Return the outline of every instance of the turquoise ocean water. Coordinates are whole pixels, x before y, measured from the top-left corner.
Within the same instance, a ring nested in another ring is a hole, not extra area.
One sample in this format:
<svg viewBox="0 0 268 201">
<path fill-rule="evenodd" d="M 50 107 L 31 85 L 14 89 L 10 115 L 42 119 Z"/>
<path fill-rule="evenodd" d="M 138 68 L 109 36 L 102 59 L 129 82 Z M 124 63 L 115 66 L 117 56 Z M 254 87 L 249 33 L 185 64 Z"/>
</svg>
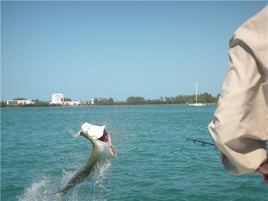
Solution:
<svg viewBox="0 0 268 201">
<path fill-rule="evenodd" d="M 257 201 L 267 200 L 268 188 L 264 183 L 260 175 L 255 174 L 238 177 L 232 176 L 224 172 L 219 160 L 219 152 L 212 147 L 196 144 L 186 140 L 186 138 L 195 138 L 211 142 L 210 136 L 207 129 L 207 125 L 211 119 L 216 106 L 200 107 L 189 107 L 182 105 L 148 105 L 146 106 L 113 106 L 79 107 L 29 108 L 5 108 L 1 110 L 1 201 L 8 201 L 18 200 L 23 201 L 46 201 L 50 200 L 89 201 L 145 201 L 150 200 L 221 201 Z M 91 143 L 82 137 L 74 137 L 74 133 L 78 131 L 82 123 L 87 121 L 94 124 L 105 125 L 111 134 L 113 143 L 117 150 L 118 156 L 112 159 L 111 165 L 102 177 L 89 179 L 78 185 L 64 197 L 50 196 L 45 194 L 60 189 L 68 180 L 84 163 L 89 157 L 91 150 Z"/>
</svg>

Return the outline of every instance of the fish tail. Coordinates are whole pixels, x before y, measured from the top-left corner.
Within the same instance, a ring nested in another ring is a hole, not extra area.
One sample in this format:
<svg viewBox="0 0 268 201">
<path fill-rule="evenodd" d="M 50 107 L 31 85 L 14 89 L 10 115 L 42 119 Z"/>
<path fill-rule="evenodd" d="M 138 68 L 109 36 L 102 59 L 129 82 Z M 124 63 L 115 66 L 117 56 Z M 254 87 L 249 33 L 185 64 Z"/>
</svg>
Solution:
<svg viewBox="0 0 268 201">
<path fill-rule="evenodd" d="M 59 195 L 59 197 L 63 197 L 68 191 L 74 188 L 75 184 L 73 185 L 69 185 L 67 184 L 63 189 L 52 193 L 48 193 L 47 195 Z"/>
<path fill-rule="evenodd" d="M 68 191 L 74 188 L 76 184 L 80 183 L 81 181 L 89 175 L 90 171 L 89 171 L 84 168 L 83 168 L 75 174 L 71 179 L 64 187 L 64 188 L 56 192 L 50 193 L 47 195 L 57 195 L 57 194 L 61 197 L 65 195 Z"/>
</svg>

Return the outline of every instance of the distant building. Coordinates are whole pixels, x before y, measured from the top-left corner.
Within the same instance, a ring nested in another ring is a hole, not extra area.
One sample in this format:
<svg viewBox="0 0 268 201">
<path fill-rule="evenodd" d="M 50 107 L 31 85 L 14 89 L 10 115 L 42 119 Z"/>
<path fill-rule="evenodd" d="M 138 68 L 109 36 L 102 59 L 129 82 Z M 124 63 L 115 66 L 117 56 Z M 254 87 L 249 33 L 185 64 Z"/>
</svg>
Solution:
<svg viewBox="0 0 268 201">
<path fill-rule="evenodd" d="M 8 106 L 16 106 L 23 105 L 34 104 L 34 102 L 30 100 L 24 99 L 20 99 L 16 100 L 7 100 L 6 103 Z"/>
<path fill-rule="evenodd" d="M 56 93 L 52 94 L 52 101 L 49 103 L 52 104 L 58 105 L 73 106 L 80 105 L 80 101 L 72 101 L 72 100 L 68 98 L 65 101 L 64 97 L 64 94 L 60 93 Z"/>
<path fill-rule="evenodd" d="M 67 106 L 75 106 L 80 105 L 80 101 L 64 101 L 64 103 L 63 104 Z"/>
<path fill-rule="evenodd" d="M 64 104 L 64 94 L 60 93 L 55 93 L 53 94 L 52 95 L 52 100 L 50 104 L 60 104 L 60 105 Z"/>
</svg>

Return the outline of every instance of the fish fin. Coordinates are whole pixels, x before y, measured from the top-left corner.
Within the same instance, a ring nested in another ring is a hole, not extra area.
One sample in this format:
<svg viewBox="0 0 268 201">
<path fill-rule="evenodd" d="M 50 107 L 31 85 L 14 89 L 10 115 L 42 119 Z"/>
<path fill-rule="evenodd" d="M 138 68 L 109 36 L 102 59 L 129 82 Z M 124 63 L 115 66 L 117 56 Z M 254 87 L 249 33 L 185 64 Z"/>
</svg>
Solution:
<svg viewBox="0 0 268 201">
<path fill-rule="evenodd" d="M 117 154 L 116 150 L 112 144 L 110 148 L 111 148 L 111 151 L 114 156 L 117 156 Z"/>
</svg>

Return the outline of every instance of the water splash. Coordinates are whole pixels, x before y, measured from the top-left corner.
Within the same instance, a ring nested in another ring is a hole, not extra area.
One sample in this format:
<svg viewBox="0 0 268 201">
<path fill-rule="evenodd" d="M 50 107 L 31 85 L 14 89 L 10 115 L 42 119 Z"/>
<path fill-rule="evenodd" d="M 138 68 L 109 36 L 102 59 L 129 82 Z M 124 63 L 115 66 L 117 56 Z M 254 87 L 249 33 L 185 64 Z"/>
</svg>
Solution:
<svg viewBox="0 0 268 201">
<path fill-rule="evenodd" d="M 72 201 L 76 201 L 80 200 L 79 197 L 78 190 L 79 186 L 73 189 L 66 197 L 62 198 L 56 195 L 49 195 L 49 193 L 53 192 L 60 186 L 64 185 L 73 175 L 76 171 L 68 171 L 64 169 L 62 171 L 62 177 L 60 181 L 59 180 L 55 181 L 54 179 L 50 179 L 44 176 L 40 181 L 31 183 L 31 186 L 27 187 L 22 195 L 18 197 L 18 201 L 52 201 L 50 200 L 59 201 L 65 200 Z M 111 165 L 111 161 L 104 158 L 98 161 L 95 167 L 93 172 L 89 176 L 87 180 L 83 182 L 92 182 L 93 189 L 88 191 L 90 196 L 88 200 L 97 201 L 105 201 L 103 194 L 105 190 L 104 179 L 105 181 L 106 174 Z"/>
<path fill-rule="evenodd" d="M 34 182 L 31 186 L 26 188 L 24 194 L 17 199 L 20 201 L 48 201 L 50 200 L 46 194 L 48 193 L 47 190 L 48 187 L 50 183 L 49 179 L 45 177 L 44 176 L 42 180 L 38 182 Z"/>
<path fill-rule="evenodd" d="M 96 167 L 93 172 L 92 177 L 94 178 L 93 189 L 92 201 L 107 201 L 106 197 L 105 195 L 107 190 L 105 187 L 105 180 L 107 172 L 111 165 L 111 160 L 101 160 L 97 162 Z"/>
<path fill-rule="evenodd" d="M 97 162 L 96 167 L 94 170 L 93 174 L 95 179 L 94 188 L 96 187 L 100 188 L 105 189 L 104 185 L 103 185 L 106 174 L 111 165 L 111 160 L 101 160 Z"/>
<path fill-rule="evenodd" d="M 33 182 L 31 186 L 26 188 L 23 195 L 22 195 L 18 197 L 18 201 L 61 201 L 65 200 L 72 201 L 78 201 L 78 195 L 76 191 L 72 192 L 68 197 L 67 199 L 63 199 L 60 197 L 56 195 L 49 195 L 49 193 L 51 193 L 54 188 L 56 188 L 52 181 L 46 177 L 44 177 L 40 180 L 42 181 L 34 182 Z"/>
</svg>

